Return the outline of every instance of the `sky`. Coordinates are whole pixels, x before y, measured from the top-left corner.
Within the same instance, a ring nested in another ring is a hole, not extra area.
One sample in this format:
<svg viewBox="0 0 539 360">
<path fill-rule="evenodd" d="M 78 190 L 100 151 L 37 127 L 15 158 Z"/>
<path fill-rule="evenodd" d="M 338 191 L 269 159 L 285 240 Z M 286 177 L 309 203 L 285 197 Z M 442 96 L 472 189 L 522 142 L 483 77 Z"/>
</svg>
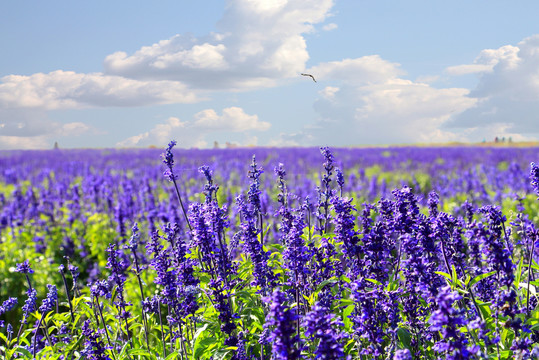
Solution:
<svg viewBox="0 0 539 360">
<path fill-rule="evenodd" d="M 492 141 L 496 136 L 519 141 L 539 140 L 539 2 L 534 0 L 513 2 L 494 0 L 421 0 L 399 1 L 375 0 L 250 0 L 70 1 L 0 1 L 0 149 L 51 149 L 56 141 L 61 148 L 163 147 L 174 138 L 182 148 L 207 148 L 228 143 L 243 146 L 358 146 L 399 144 Z M 317 82 L 301 73 L 313 74 Z"/>
</svg>

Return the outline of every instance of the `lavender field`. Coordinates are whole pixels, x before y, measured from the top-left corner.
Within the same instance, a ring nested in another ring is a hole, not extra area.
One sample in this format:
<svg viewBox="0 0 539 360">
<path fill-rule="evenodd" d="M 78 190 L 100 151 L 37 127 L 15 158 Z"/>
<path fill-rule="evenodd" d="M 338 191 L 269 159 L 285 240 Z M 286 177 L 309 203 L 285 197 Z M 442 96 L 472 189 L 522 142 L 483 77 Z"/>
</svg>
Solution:
<svg viewBox="0 0 539 360">
<path fill-rule="evenodd" d="M 181 150 L 170 143 L 165 150 L 68 150 L 0 152 L 0 358 L 11 359 L 421 359 L 539 359 L 538 255 L 539 179 L 539 148 L 442 147 L 436 148 L 406 147 L 361 149 L 326 148 Z"/>
</svg>

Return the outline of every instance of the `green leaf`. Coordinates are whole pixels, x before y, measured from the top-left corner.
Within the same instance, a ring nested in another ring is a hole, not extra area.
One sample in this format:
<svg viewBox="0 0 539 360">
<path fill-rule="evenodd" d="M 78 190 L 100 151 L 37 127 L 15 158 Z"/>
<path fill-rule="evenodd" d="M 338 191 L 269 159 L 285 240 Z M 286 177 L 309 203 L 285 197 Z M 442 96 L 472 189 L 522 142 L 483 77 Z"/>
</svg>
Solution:
<svg viewBox="0 0 539 360">
<path fill-rule="evenodd" d="M 408 330 L 407 330 L 403 328 L 398 328 L 397 333 L 399 340 L 403 347 L 410 349 L 411 339 L 411 335 Z"/>
<path fill-rule="evenodd" d="M 132 349 L 127 352 L 130 355 L 137 355 L 152 356 L 152 353 L 151 353 L 145 349 L 137 348 L 133 349 Z"/>
<path fill-rule="evenodd" d="M 475 277 L 470 281 L 469 286 L 470 288 L 480 281 L 493 275 L 497 272 L 496 271 L 492 271 L 487 273 L 481 274 Z"/>
<path fill-rule="evenodd" d="M 437 271 L 434 272 L 437 274 L 445 277 L 449 280 L 451 280 L 451 275 L 445 272 Z"/>
<path fill-rule="evenodd" d="M 322 282 L 317 286 L 316 291 L 317 292 L 321 291 L 325 286 L 329 284 L 333 284 L 338 283 L 338 280 L 333 278 L 329 279 L 328 279 Z"/>
<path fill-rule="evenodd" d="M 521 257 L 518 265 L 516 274 L 515 275 L 515 284 L 519 284 L 521 280 L 522 272 L 523 262 L 523 258 Z"/>
<path fill-rule="evenodd" d="M 24 348 L 20 347 L 19 347 L 14 351 L 17 353 L 23 354 L 26 357 L 24 358 L 32 359 L 33 357 L 32 353 Z"/>
<path fill-rule="evenodd" d="M 364 279 L 371 282 L 377 285 L 381 285 L 383 284 L 379 281 L 375 279 Z"/>
<path fill-rule="evenodd" d="M 195 346 L 193 350 L 193 360 L 198 359 L 200 359 L 202 354 L 212 345 L 216 344 L 217 340 L 213 337 L 209 337 L 204 339 L 196 343 Z"/>
<path fill-rule="evenodd" d="M 168 355 L 167 356 L 165 360 L 175 360 L 179 358 L 179 353 L 176 351 L 173 352 Z"/>
</svg>

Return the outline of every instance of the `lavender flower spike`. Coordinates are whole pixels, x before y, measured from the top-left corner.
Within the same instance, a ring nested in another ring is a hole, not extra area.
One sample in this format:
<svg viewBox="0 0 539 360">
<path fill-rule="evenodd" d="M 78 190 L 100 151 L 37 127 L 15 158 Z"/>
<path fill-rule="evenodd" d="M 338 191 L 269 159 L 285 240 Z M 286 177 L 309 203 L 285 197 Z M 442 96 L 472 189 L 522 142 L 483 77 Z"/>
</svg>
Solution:
<svg viewBox="0 0 539 360">
<path fill-rule="evenodd" d="M 539 167 L 536 163 L 532 162 L 530 165 L 531 169 L 530 170 L 530 175 L 531 185 L 536 194 L 539 196 Z"/>
<path fill-rule="evenodd" d="M 47 287 L 49 291 L 46 297 L 43 301 L 41 306 L 39 307 L 39 311 L 43 314 L 47 313 L 55 308 L 57 300 L 57 289 L 55 285 L 52 285 L 48 284 Z"/>
</svg>

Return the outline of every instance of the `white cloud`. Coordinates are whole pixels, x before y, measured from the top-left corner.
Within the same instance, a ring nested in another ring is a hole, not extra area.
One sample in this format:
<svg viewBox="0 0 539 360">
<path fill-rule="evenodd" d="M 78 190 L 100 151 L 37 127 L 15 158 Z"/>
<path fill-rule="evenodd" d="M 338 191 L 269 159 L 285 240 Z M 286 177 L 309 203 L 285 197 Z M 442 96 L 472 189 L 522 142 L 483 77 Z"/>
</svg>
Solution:
<svg viewBox="0 0 539 360">
<path fill-rule="evenodd" d="M 268 130 L 270 128 L 271 124 L 267 122 L 259 121 L 257 115 L 248 115 L 240 107 L 231 107 L 223 109 L 222 115 L 218 115 L 213 109 L 206 109 L 194 115 L 195 119 L 194 126 L 201 129 L 206 129 L 214 131 L 223 130 L 236 132 L 253 130 L 262 131 Z"/>
<path fill-rule="evenodd" d="M 485 138 L 489 140 L 495 136 L 501 136 L 517 138 L 518 134 L 526 138 L 539 134 L 539 34 L 525 39 L 514 46 L 504 46 L 496 50 L 488 50 L 488 54 L 497 60 L 490 71 L 481 74 L 477 87 L 470 93 L 470 97 L 476 100 L 476 105 L 456 117 L 446 124 L 446 129 L 474 129 L 476 138 Z M 480 56 L 486 57 L 482 51 Z M 493 131 L 500 131 L 495 135 Z"/>
<path fill-rule="evenodd" d="M 220 116 L 214 109 L 208 109 L 201 111 L 194 115 L 194 120 L 189 122 L 183 122 L 179 119 L 175 117 L 171 117 L 163 123 L 158 124 L 149 131 L 135 135 L 117 143 L 118 147 L 131 147 L 146 146 L 166 143 L 174 137 L 182 147 L 205 147 L 209 144 L 206 138 L 209 134 L 217 134 L 225 132 L 243 133 L 243 141 L 242 145 L 256 145 L 258 142 L 258 138 L 249 133 L 252 131 L 266 131 L 272 125 L 266 122 L 259 121 L 257 115 L 249 115 L 245 113 L 243 109 L 236 107 L 224 108 Z"/>
<path fill-rule="evenodd" d="M 33 108 L 47 110 L 115 106 L 139 106 L 172 103 L 191 103 L 198 100 L 194 93 L 178 82 L 170 81 L 144 81 L 129 79 L 117 76 L 104 75 L 100 73 L 84 74 L 59 70 L 47 74 L 37 73 L 29 76 L 15 75 L 6 76 L 0 79 L 0 108 Z"/>
<path fill-rule="evenodd" d="M 346 59 L 339 61 L 334 61 L 320 64 L 309 69 L 308 72 L 314 75 L 317 80 L 339 80 L 345 83 L 357 85 L 373 83 L 379 83 L 389 79 L 395 78 L 400 75 L 405 75 L 404 71 L 400 69 L 400 64 L 387 61 L 376 55 L 372 55 L 353 59 Z"/>
<path fill-rule="evenodd" d="M 329 31 L 334 30 L 338 28 L 338 25 L 334 23 L 330 23 L 323 26 L 323 28 L 324 31 Z"/>
<path fill-rule="evenodd" d="M 149 46 L 143 47 L 131 55 L 119 52 L 107 56 L 104 63 L 106 73 L 141 80 L 160 80 L 164 79 L 180 81 L 195 89 L 228 90 L 243 90 L 255 88 L 275 86 L 278 80 L 297 76 L 304 68 L 309 56 L 303 35 L 314 31 L 313 25 L 324 21 L 333 5 L 333 0 L 281 0 L 277 1 L 257 0 L 231 0 L 218 26 L 221 32 L 202 38 L 177 35 Z"/>
<path fill-rule="evenodd" d="M 0 149 L 12 149 L 17 148 L 26 149 L 47 148 L 51 147 L 52 141 L 61 139 L 63 137 L 75 137 L 87 134 L 94 134 L 99 133 L 95 128 L 87 124 L 80 122 L 75 122 L 63 123 L 50 119 L 46 112 L 38 109 L 4 109 L 0 108 Z"/>
<path fill-rule="evenodd" d="M 475 73 L 483 73 L 492 72 L 496 65 L 501 62 L 505 63 L 505 66 L 514 67 L 518 65 L 519 59 L 517 54 L 520 48 L 510 45 L 500 47 L 499 49 L 486 49 L 481 51 L 478 57 L 474 60 L 473 64 L 467 64 L 448 67 L 445 72 L 451 75 L 463 75 Z"/>
<path fill-rule="evenodd" d="M 58 135 L 63 137 L 80 136 L 86 133 L 88 133 L 94 131 L 94 129 L 86 124 L 81 122 L 72 122 L 65 124 L 61 125 L 59 132 L 58 130 Z"/>
<path fill-rule="evenodd" d="M 462 138 L 463 134 L 441 129 L 442 125 L 455 115 L 473 106 L 477 100 L 469 97 L 469 90 L 458 88 L 437 89 L 424 82 L 416 82 L 401 78 L 405 74 L 398 63 L 389 62 L 375 55 L 320 64 L 307 71 L 318 79 L 337 82 L 338 86 L 328 86 L 319 92 L 320 96 L 313 106 L 319 116 L 318 120 L 300 133 L 287 136 L 283 134 L 272 143 L 285 145 L 328 144 L 343 145 L 436 142 L 457 140 Z"/>
<path fill-rule="evenodd" d="M 44 136 L 18 137 L 20 136 L 4 136 L 0 135 L 0 150 L 10 150 L 19 149 L 24 150 L 43 149 L 51 147 L 48 138 Z"/>
</svg>

